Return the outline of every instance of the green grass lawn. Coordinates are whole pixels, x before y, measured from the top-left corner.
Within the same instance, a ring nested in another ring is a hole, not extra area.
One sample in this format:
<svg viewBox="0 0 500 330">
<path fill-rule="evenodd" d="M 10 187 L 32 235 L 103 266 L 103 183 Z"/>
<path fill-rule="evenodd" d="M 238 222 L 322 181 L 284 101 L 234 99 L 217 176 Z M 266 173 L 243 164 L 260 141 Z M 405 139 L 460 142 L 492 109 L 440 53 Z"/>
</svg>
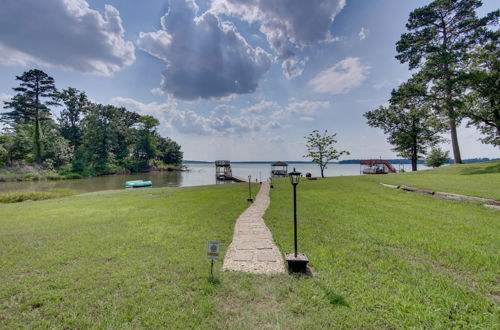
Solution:
<svg viewBox="0 0 500 330">
<path fill-rule="evenodd" d="M 0 328 L 10 329 L 21 328 L 182 328 L 214 324 L 213 317 L 216 304 L 216 286 L 208 281 L 209 263 L 205 258 L 207 240 L 220 240 L 226 245 L 230 244 L 235 219 L 247 206 L 247 185 L 231 185 L 176 189 L 152 189 L 96 193 L 43 201 L 0 205 Z"/>
<path fill-rule="evenodd" d="M 499 256 L 500 246 L 500 212 L 486 209 L 476 204 L 441 200 L 428 196 L 386 188 L 366 177 L 341 177 L 312 181 L 303 180 L 298 187 L 299 250 L 307 254 L 316 273 L 312 278 L 286 278 L 266 299 L 280 301 L 280 314 L 285 328 L 297 323 L 300 328 L 405 328 L 410 327 L 423 328 L 476 327 L 493 329 L 498 326 L 500 289 L 498 283 L 500 276 Z M 293 252 L 292 187 L 287 181 L 280 181 L 272 191 L 270 208 L 265 217 L 282 252 Z"/>
<path fill-rule="evenodd" d="M 500 200 L 500 161 L 492 161 L 487 162 L 446 166 L 430 170 L 387 175 L 381 175 L 371 176 L 372 179 L 389 184 L 404 185 L 428 189 L 436 191 L 448 192 L 495 199 Z"/>
<path fill-rule="evenodd" d="M 299 249 L 309 256 L 314 272 L 312 277 L 281 275 L 267 276 L 220 272 L 221 262 L 216 263 L 216 280 L 209 280 L 209 262 L 205 260 L 206 240 L 221 240 L 224 248 L 230 243 L 235 220 L 246 206 L 246 185 L 229 185 L 172 189 L 154 189 L 88 194 L 43 201 L 0 205 L 0 328 L 210 328 L 264 329 L 389 328 L 497 328 L 499 320 L 500 236 L 499 212 L 473 203 L 454 202 L 383 187 L 369 176 L 331 178 L 314 181 L 303 180 L 298 187 Z M 276 180 L 275 189 L 271 190 L 271 204 L 265 218 L 282 252 L 291 252 L 293 248 L 292 188 L 288 180 Z"/>
</svg>

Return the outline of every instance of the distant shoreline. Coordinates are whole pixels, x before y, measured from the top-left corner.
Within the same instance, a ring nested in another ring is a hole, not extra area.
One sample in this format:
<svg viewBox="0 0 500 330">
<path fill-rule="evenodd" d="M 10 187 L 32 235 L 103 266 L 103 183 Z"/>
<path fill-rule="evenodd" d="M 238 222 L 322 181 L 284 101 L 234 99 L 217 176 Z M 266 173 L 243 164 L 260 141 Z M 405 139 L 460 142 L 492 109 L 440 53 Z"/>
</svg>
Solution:
<svg viewBox="0 0 500 330">
<path fill-rule="evenodd" d="M 471 163 L 493 161 L 500 160 L 500 158 L 473 158 L 471 159 L 464 159 L 462 163 Z M 231 161 L 232 164 L 271 164 L 277 161 Z M 349 160 L 343 160 L 335 162 L 330 162 L 330 164 L 359 164 L 362 159 L 351 159 Z M 411 161 L 406 159 L 385 159 L 394 164 L 411 164 Z M 187 164 L 214 164 L 214 161 L 203 161 L 191 160 L 187 160 L 182 163 Z M 311 161 L 283 161 L 290 164 L 315 164 Z M 420 159 L 417 164 L 424 164 L 426 160 Z M 449 164 L 453 164 L 452 160 L 451 162 L 446 163 Z"/>
</svg>

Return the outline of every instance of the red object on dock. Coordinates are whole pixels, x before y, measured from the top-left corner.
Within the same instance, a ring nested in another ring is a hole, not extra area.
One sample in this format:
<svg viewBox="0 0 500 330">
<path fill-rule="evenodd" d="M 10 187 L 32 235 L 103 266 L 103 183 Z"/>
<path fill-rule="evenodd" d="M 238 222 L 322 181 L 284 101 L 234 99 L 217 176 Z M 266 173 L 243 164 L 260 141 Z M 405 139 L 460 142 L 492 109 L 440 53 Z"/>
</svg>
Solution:
<svg viewBox="0 0 500 330">
<path fill-rule="evenodd" d="M 364 175 L 365 174 L 379 174 L 392 173 L 396 173 L 397 171 L 394 167 L 389 161 L 380 159 L 372 159 L 368 160 L 362 160 L 360 161 L 360 165 L 364 165 L 369 166 L 367 169 L 363 170 Z M 381 165 L 386 167 L 387 168 L 387 172 L 383 172 L 377 171 L 378 165 Z"/>
</svg>

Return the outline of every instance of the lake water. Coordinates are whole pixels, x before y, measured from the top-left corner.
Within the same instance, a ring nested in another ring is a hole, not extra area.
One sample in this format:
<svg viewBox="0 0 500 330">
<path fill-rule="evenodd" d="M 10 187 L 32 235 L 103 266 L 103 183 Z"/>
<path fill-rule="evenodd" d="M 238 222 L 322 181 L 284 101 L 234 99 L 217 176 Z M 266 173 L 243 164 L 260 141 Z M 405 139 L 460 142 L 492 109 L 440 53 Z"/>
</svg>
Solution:
<svg viewBox="0 0 500 330">
<path fill-rule="evenodd" d="M 89 192 L 107 190 L 124 189 L 125 182 L 131 180 L 151 180 L 153 183 L 153 187 L 177 187 L 207 185 L 216 184 L 214 164 L 195 164 L 187 163 L 189 171 L 181 172 L 159 172 L 141 173 L 129 175 L 118 175 L 95 177 L 87 179 L 75 180 L 50 181 L 32 182 L 0 182 L 0 191 L 40 190 L 61 189 L 80 190 Z M 251 174 L 253 182 L 255 179 L 265 181 L 270 175 L 270 164 L 239 164 L 235 163 L 231 164 L 233 175 L 246 178 Z M 325 171 L 325 176 L 345 176 L 360 175 L 360 166 L 357 164 L 330 164 Z M 293 163 L 289 163 L 289 172 L 294 168 L 304 174 L 310 172 L 314 176 L 319 176 L 320 172 L 319 168 L 316 164 Z M 411 170 L 411 165 L 395 165 L 396 169 L 404 168 L 407 172 Z M 425 166 L 419 164 L 419 169 L 425 169 Z M 231 184 L 231 181 L 226 181 L 225 184 Z"/>
</svg>

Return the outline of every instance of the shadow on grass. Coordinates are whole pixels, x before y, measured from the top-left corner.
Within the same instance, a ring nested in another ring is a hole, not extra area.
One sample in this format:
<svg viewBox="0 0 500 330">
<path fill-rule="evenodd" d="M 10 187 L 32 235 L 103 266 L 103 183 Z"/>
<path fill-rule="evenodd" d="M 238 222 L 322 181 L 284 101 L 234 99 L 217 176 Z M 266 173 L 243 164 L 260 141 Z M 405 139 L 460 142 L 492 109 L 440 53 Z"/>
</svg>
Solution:
<svg viewBox="0 0 500 330">
<path fill-rule="evenodd" d="M 293 272 L 289 269 L 287 270 L 289 275 L 295 276 L 298 277 L 313 277 L 314 275 L 314 269 L 309 265 L 306 266 L 306 271 L 304 272 Z"/>
<path fill-rule="evenodd" d="M 330 289 L 322 283 L 318 282 L 316 282 L 318 286 L 324 293 L 325 297 L 330 304 L 334 306 L 339 306 L 348 307 L 349 309 L 350 306 L 343 296 L 336 293 L 332 290 Z"/>
<path fill-rule="evenodd" d="M 482 168 L 480 167 L 472 167 L 462 170 L 461 173 L 463 175 L 485 174 L 494 173 L 500 173 L 500 163 L 494 165 Z"/>
<path fill-rule="evenodd" d="M 209 276 L 207 282 L 208 280 L 208 283 L 214 286 L 219 286 L 221 283 L 219 279 L 213 276 Z"/>
</svg>

